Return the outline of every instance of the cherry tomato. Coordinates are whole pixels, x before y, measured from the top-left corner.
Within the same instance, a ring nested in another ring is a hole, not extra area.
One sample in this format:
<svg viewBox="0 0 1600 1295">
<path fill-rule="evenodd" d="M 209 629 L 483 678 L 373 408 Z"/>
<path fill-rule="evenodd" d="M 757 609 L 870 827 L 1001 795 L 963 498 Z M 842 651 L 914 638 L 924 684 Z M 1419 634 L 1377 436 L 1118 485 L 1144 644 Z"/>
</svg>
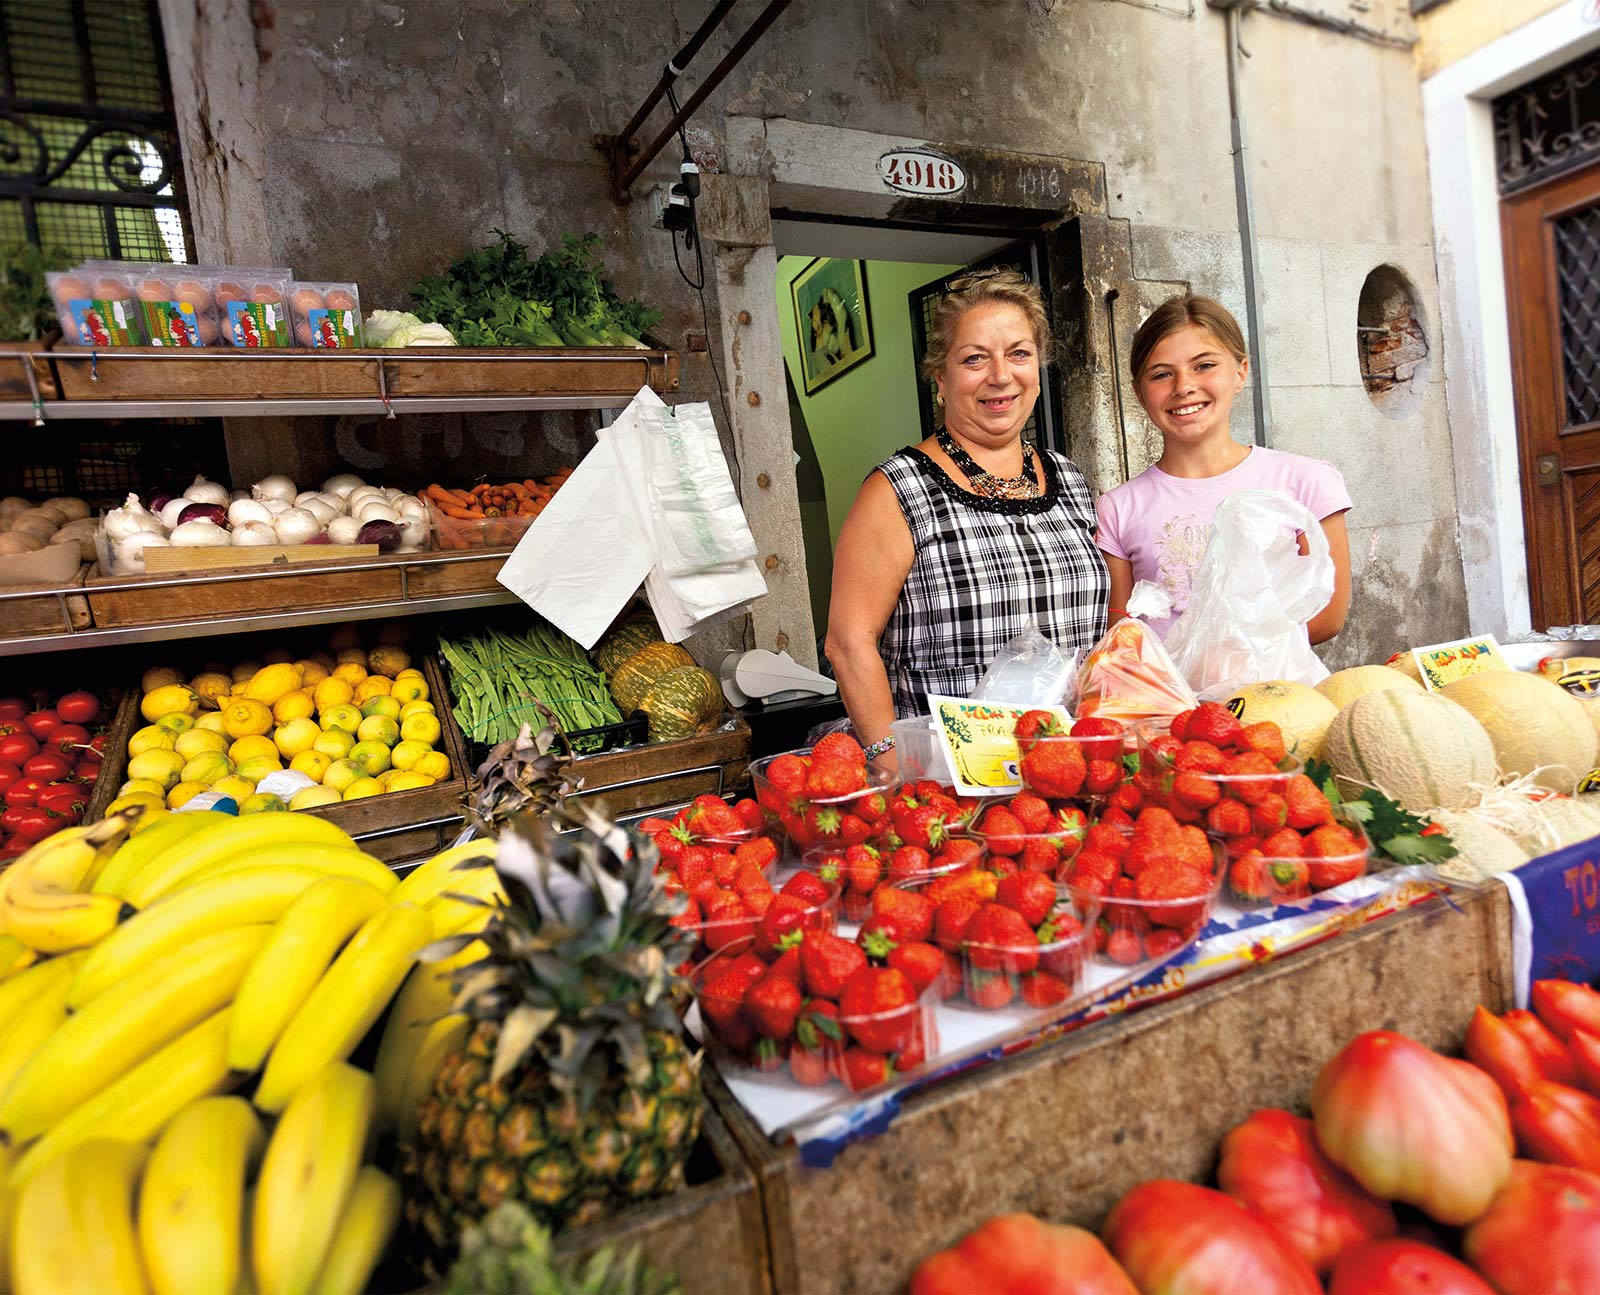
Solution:
<svg viewBox="0 0 1600 1295">
<path fill-rule="evenodd" d="M 37 806 L 23 809 L 15 834 L 18 840 L 33 843 L 44 839 L 69 824 L 65 816 Z"/>
<path fill-rule="evenodd" d="M 41 742 L 62 724 L 60 718 L 54 710 L 42 709 L 33 712 L 25 717 L 24 723 L 29 733 Z"/>
<path fill-rule="evenodd" d="M 48 749 L 54 749 L 71 759 L 76 759 L 82 748 L 87 748 L 90 738 L 87 728 L 77 724 L 64 724 L 49 735 L 44 745 Z"/>
<path fill-rule="evenodd" d="M 23 815 L 31 806 L 18 805 L 6 808 L 0 815 L 0 828 L 7 836 L 8 842 L 15 839 L 15 833 Z"/>
<path fill-rule="evenodd" d="M 103 759 L 105 750 L 108 740 L 108 733 L 98 733 L 89 738 L 88 747 L 97 759 Z"/>
<path fill-rule="evenodd" d="M 100 761 L 84 759 L 77 762 L 71 777 L 81 783 L 91 785 L 95 783 L 100 775 L 102 766 Z"/>
<path fill-rule="evenodd" d="M 28 778 L 35 778 L 47 783 L 66 778 L 73 768 L 73 762 L 66 756 L 54 751 L 46 751 L 32 757 L 23 764 L 23 775 Z"/>
<path fill-rule="evenodd" d="M 40 808 L 59 814 L 68 819 L 73 826 L 81 822 L 88 803 L 88 793 L 81 785 L 69 783 L 49 785 L 39 796 L 38 803 Z"/>
<path fill-rule="evenodd" d="M 55 708 L 62 720 L 69 724 L 87 725 L 92 724 L 100 718 L 102 708 L 99 700 L 93 693 L 85 691 L 76 691 L 63 696 L 58 700 Z"/>
<path fill-rule="evenodd" d="M 31 807 L 36 804 L 38 794 L 47 784 L 39 778 L 24 776 L 5 790 L 2 798 L 9 807 Z"/>
<path fill-rule="evenodd" d="M 0 738 L 0 763 L 21 766 L 25 761 L 38 753 L 39 747 L 37 741 L 30 735 L 24 732 L 15 732 Z"/>
<path fill-rule="evenodd" d="M 4 791 L 23 776 L 19 767 L 12 764 L 0 763 L 0 795 L 3 795 Z"/>
<path fill-rule="evenodd" d="M 18 698 L 10 696 L 0 699 L 0 721 L 15 722 L 20 722 L 26 714 L 28 709 L 26 703 Z"/>
</svg>

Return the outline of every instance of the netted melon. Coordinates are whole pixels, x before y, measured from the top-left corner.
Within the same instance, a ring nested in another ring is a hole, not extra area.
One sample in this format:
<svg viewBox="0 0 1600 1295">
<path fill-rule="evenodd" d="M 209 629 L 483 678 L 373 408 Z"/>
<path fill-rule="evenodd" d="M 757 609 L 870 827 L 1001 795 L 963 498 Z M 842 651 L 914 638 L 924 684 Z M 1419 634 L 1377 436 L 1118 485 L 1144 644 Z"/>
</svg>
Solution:
<svg viewBox="0 0 1600 1295">
<path fill-rule="evenodd" d="M 1316 685 L 1316 690 L 1341 710 L 1368 692 L 1389 689 L 1417 691 L 1423 687 L 1416 679 L 1397 669 L 1386 666 L 1364 665 L 1349 668 L 1336 672 Z"/>
<path fill-rule="evenodd" d="M 1438 811 L 1431 816 L 1449 835 L 1457 849 L 1457 854 L 1437 865 L 1437 871 L 1443 876 L 1469 881 L 1485 880 L 1499 873 L 1515 869 L 1527 861 L 1529 854 L 1514 838 L 1468 811 Z"/>
<path fill-rule="evenodd" d="M 1539 784 L 1555 792 L 1572 793 L 1577 781 L 1595 768 L 1597 733 L 1586 712 L 1582 701 L 1544 677 L 1519 671 L 1485 671 L 1452 682 L 1440 691 L 1442 696 L 1464 707 L 1479 721 L 1491 739 L 1501 771 L 1513 777 L 1532 772 Z"/>
<path fill-rule="evenodd" d="M 1249 685 L 1233 697 L 1228 704 L 1243 725 L 1272 721 L 1282 731 L 1287 751 L 1298 762 L 1320 757 L 1325 734 L 1338 709 L 1331 701 L 1309 686 L 1292 681 L 1274 680 Z"/>
<path fill-rule="evenodd" d="M 1438 694 L 1391 689 L 1367 693 L 1339 712 L 1329 726 L 1322 751 L 1346 796 L 1358 795 L 1363 788 L 1373 786 L 1413 812 L 1468 808 L 1481 797 L 1481 789 L 1495 782 L 1497 774 L 1494 745 L 1480 723 L 1463 707 Z"/>
</svg>

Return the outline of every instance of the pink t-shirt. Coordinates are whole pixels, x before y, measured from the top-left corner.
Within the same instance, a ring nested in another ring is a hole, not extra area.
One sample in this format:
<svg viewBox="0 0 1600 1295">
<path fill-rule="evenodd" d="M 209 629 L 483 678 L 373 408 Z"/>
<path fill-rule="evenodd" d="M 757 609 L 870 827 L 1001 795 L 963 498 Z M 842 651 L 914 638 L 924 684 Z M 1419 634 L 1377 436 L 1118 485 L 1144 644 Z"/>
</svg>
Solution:
<svg viewBox="0 0 1600 1295">
<path fill-rule="evenodd" d="M 1102 495 L 1097 502 L 1098 547 L 1107 554 L 1129 560 L 1135 581 L 1152 581 L 1164 587 L 1172 595 L 1173 613 L 1168 619 L 1149 622 L 1162 635 L 1188 605 L 1193 577 L 1207 547 L 1215 509 L 1225 498 L 1245 490 L 1271 489 L 1290 494 L 1320 520 L 1353 507 L 1341 474 L 1330 463 L 1255 445 L 1240 464 L 1217 476 L 1199 479 L 1175 478 L 1153 465 L 1130 481 Z"/>
</svg>

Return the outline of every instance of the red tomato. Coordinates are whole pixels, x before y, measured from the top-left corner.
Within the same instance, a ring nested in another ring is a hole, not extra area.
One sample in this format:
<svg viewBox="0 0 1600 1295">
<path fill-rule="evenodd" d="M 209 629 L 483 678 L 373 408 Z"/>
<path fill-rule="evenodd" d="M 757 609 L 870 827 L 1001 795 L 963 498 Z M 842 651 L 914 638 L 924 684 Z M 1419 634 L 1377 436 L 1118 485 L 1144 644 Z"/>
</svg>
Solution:
<svg viewBox="0 0 1600 1295">
<path fill-rule="evenodd" d="M 108 735 L 104 733 L 97 733 L 90 738 L 88 745 L 91 752 L 98 758 L 103 759 L 104 753 L 108 740 Z"/>
<path fill-rule="evenodd" d="M 1592 1094 L 1600 1097 L 1600 1036 L 1583 1029 L 1573 1031 L 1568 1041 L 1568 1048 L 1577 1071 L 1579 1085 Z"/>
<path fill-rule="evenodd" d="M 87 729 L 77 724 L 64 724 L 51 734 L 45 744 L 47 749 L 54 749 L 69 757 L 75 759 L 81 750 L 88 747 L 90 736 Z"/>
<path fill-rule="evenodd" d="M 0 721 L 11 722 L 21 721 L 27 713 L 28 708 L 25 702 L 18 698 L 9 696 L 0 699 Z"/>
<path fill-rule="evenodd" d="M 1141 1291 L 1203 1291 L 1211 1295 L 1321 1295 L 1322 1287 L 1314 1272 L 1286 1238 L 1248 1206 L 1218 1191 L 1175 1180 L 1150 1180 L 1132 1189 L 1117 1203 L 1103 1225 L 1102 1235 L 1111 1251 Z"/>
<path fill-rule="evenodd" d="M 7 788 L 2 796 L 8 807 L 29 807 L 36 804 L 38 793 L 48 784 L 37 778 L 25 775 Z"/>
<path fill-rule="evenodd" d="M 19 767 L 15 765 L 0 763 L 0 795 L 3 795 L 4 791 L 23 776 Z"/>
<path fill-rule="evenodd" d="M 0 763 L 20 766 L 27 760 L 37 754 L 39 747 L 37 742 L 29 733 L 17 732 L 0 738 Z"/>
<path fill-rule="evenodd" d="M 31 844 L 44 839 L 67 825 L 67 817 L 38 806 L 22 808 L 15 830 L 15 835 L 17 839 Z"/>
<path fill-rule="evenodd" d="M 54 751 L 46 751 L 32 757 L 23 764 L 24 777 L 37 778 L 46 783 L 63 779 L 71 772 L 74 762 L 66 756 Z"/>
<path fill-rule="evenodd" d="M 41 742 L 62 724 L 60 718 L 54 710 L 42 709 L 33 712 L 25 717 L 24 722 L 28 732 Z"/>
<path fill-rule="evenodd" d="M 1398 1225 L 1389 1204 L 1374 1197 L 1328 1161 L 1315 1144 L 1312 1122 L 1278 1109 L 1258 1110 L 1223 1138 L 1217 1177 L 1219 1187 L 1229 1195 L 1253 1206 L 1282 1233 L 1316 1271 L 1326 1274 L 1347 1247 L 1363 1241 L 1393 1236 Z"/>
<path fill-rule="evenodd" d="M 27 844 L 8 840 L 0 849 L 0 863 L 9 862 L 22 856 L 30 848 Z"/>
<path fill-rule="evenodd" d="M 87 807 L 88 793 L 81 784 L 65 782 L 52 784 L 39 793 L 38 806 L 70 817 L 74 825 L 80 822 Z"/>
<path fill-rule="evenodd" d="M 1012 1214 L 991 1218 L 952 1247 L 929 1256 L 919 1266 L 911 1279 L 909 1295 L 969 1295 L 977 1290 L 989 1295 L 1136 1295 L 1138 1291 L 1094 1235 L 1078 1227 L 1045 1223 L 1030 1214 Z"/>
<path fill-rule="evenodd" d="M 1466 1260 L 1499 1291 L 1507 1292 L 1594 1292 L 1597 1288 L 1594 1257 L 1600 1253 L 1600 1177 L 1583 1170 L 1517 1160 L 1510 1178 L 1483 1215 L 1468 1228 L 1462 1241 Z"/>
<path fill-rule="evenodd" d="M 18 805 L 9 807 L 0 813 L 0 833 L 4 833 L 8 841 L 14 838 L 14 834 L 25 810 L 30 807 Z"/>
<path fill-rule="evenodd" d="M 1520 1151 L 1527 1157 L 1545 1162 L 1600 1172 L 1600 1100 L 1583 1091 L 1544 1081 L 1528 1086 L 1511 1109 L 1511 1118 Z"/>
<path fill-rule="evenodd" d="M 102 764 L 99 760 L 82 759 L 78 761 L 71 776 L 77 781 L 86 784 L 92 784 L 96 782 L 101 772 Z"/>
<path fill-rule="evenodd" d="M 1530 1048 L 1544 1077 L 1552 1082 L 1573 1086 L 1577 1084 L 1577 1076 L 1572 1059 L 1562 1042 L 1533 1012 L 1526 1009 L 1514 1009 L 1503 1013 L 1500 1019 L 1517 1033 Z"/>
<path fill-rule="evenodd" d="M 1545 1076 L 1531 1047 L 1514 1028 L 1479 1004 L 1466 1031 L 1464 1049 L 1467 1059 L 1491 1076 L 1500 1087 L 1509 1103 L 1515 1103 L 1522 1087 L 1545 1080 Z"/>
<path fill-rule="evenodd" d="M 70 724 L 88 725 L 94 723 L 100 718 L 102 708 L 99 700 L 93 693 L 85 691 L 76 691 L 62 696 L 58 701 L 55 708 L 61 719 Z"/>
<path fill-rule="evenodd" d="M 1548 979 L 1533 982 L 1530 993 L 1533 1009 L 1546 1026 L 1564 1043 L 1575 1029 L 1580 1028 L 1600 1034 L 1600 993 L 1588 986 L 1563 980 Z"/>
<path fill-rule="evenodd" d="M 1346 1250 L 1334 1268 L 1328 1295 L 1495 1295 L 1493 1288 L 1466 1266 L 1438 1249 L 1407 1239 L 1389 1239 L 1360 1243 Z"/>
</svg>

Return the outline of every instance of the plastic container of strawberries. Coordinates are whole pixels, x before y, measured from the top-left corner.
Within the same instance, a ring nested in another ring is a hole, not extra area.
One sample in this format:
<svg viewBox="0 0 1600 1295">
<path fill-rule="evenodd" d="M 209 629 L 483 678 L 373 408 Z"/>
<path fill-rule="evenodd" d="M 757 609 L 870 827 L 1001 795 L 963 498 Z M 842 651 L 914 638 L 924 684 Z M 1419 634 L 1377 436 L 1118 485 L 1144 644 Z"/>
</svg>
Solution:
<svg viewBox="0 0 1600 1295">
<path fill-rule="evenodd" d="M 1054 803 L 1091 800 L 1109 795 L 1121 784 L 1124 774 L 1123 758 L 1129 739 L 1125 729 L 1122 735 L 1075 736 L 1071 735 L 1047 735 L 1019 741 L 1019 775 L 1023 789 Z"/>
<path fill-rule="evenodd" d="M 1140 767 L 1134 781 L 1149 803 L 1165 807 L 1188 821 L 1196 821 L 1217 802 L 1230 799 L 1252 808 L 1271 795 L 1283 796 L 1292 777 L 1303 772 L 1303 765 L 1288 758 L 1255 772 L 1233 773 L 1199 767 L 1186 768 L 1175 752 L 1183 745 L 1169 733 L 1168 721 L 1143 721 L 1134 728 Z M 1177 784 L 1180 776 L 1187 774 L 1206 786 L 1196 789 L 1198 794 L 1185 798 Z"/>
<path fill-rule="evenodd" d="M 1041 804 L 1038 798 L 1026 792 L 1006 800 L 993 802 L 980 813 L 967 833 L 981 846 L 983 865 L 999 873 L 1017 868 L 1044 873 L 1055 879 L 1062 876 L 1081 847 L 1092 820 L 1090 811 L 1075 803 Z"/>
<path fill-rule="evenodd" d="M 890 850 L 867 846 L 840 851 L 837 847 L 815 847 L 802 855 L 800 867 L 826 880 L 838 883 L 842 889 L 840 917 L 847 922 L 862 922 L 874 911 L 873 898 L 878 889 L 923 886 L 938 878 L 978 868 L 983 854 L 981 843 L 967 833 L 954 832 L 945 838 L 936 854 L 901 848 Z"/>
<path fill-rule="evenodd" d="M 1006 902 L 1013 887 L 1032 873 L 1000 878 L 995 897 L 977 910 L 969 920 L 960 945 L 961 991 L 950 1005 L 984 1011 L 1012 1009 L 1047 1010 L 1061 1007 L 1082 990 L 1101 906 L 1091 898 L 1080 898 L 1051 882 L 1057 895 L 1039 923 Z"/>
<path fill-rule="evenodd" d="M 773 949 L 781 936 L 791 930 L 833 932 L 837 929 L 841 887 L 807 874 L 815 892 L 801 892 L 792 877 L 778 889 L 727 891 L 713 905 L 700 904 L 701 919 L 684 925 L 698 934 L 700 941 L 692 961 L 697 962 L 718 956 L 736 955 L 749 950 L 761 955 Z M 780 920 L 773 913 L 784 910 L 798 913 L 798 917 Z"/>
<path fill-rule="evenodd" d="M 1241 909 L 1301 904 L 1326 891 L 1366 875 L 1371 867 L 1371 841 L 1359 822 L 1335 814 L 1334 821 L 1302 833 L 1292 828 L 1281 829 L 1254 846 L 1247 841 L 1220 841 L 1227 860 L 1229 898 Z"/>
<path fill-rule="evenodd" d="M 861 764 L 858 784 L 847 791 L 831 792 L 813 780 L 812 748 L 803 748 L 753 760 L 749 768 L 757 802 L 780 831 L 798 856 L 819 845 L 837 845 L 842 848 L 857 843 L 880 841 L 887 829 L 888 799 L 898 779 L 888 772 Z M 793 774 L 796 760 L 802 762 L 805 770 L 796 782 L 782 778 L 783 773 Z M 775 780 L 771 772 L 777 767 L 781 778 Z"/>
</svg>

